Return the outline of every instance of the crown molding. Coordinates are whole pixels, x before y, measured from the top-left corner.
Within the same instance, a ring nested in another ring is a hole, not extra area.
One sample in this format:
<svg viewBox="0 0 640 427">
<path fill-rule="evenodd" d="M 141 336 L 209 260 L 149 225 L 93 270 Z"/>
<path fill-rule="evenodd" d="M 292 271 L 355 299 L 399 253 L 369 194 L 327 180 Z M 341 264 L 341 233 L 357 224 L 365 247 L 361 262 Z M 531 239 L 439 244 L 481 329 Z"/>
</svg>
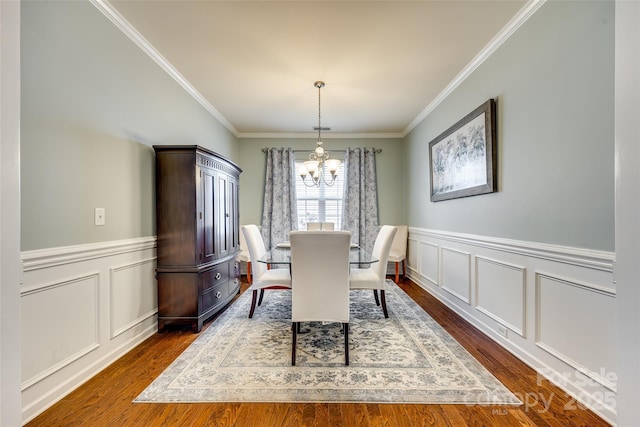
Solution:
<svg viewBox="0 0 640 427">
<path fill-rule="evenodd" d="M 530 0 L 481 51 L 434 99 L 407 127 L 402 133 L 402 138 L 410 132 L 428 116 L 442 102 L 483 63 L 529 19 L 547 0 Z"/>
<path fill-rule="evenodd" d="M 238 131 L 212 104 L 208 102 L 202 94 L 167 60 L 121 15 L 119 14 L 107 0 L 88 0 L 101 12 L 119 29 L 139 47 L 166 72 L 190 95 L 236 137 L 238 137 Z"/>
<path fill-rule="evenodd" d="M 400 133 L 339 133 L 325 134 L 327 133 L 322 134 L 322 140 L 337 139 L 400 139 L 404 136 Z M 309 132 L 305 133 L 240 133 L 236 136 L 240 139 L 248 139 L 252 138 L 261 139 L 273 138 L 292 139 L 298 138 L 299 139 L 317 139 L 317 133 L 312 133 Z"/>
<path fill-rule="evenodd" d="M 119 29 L 149 56 L 199 103 L 237 138 L 310 138 L 312 133 L 241 133 L 210 103 L 205 99 L 203 95 L 130 24 L 123 16 L 119 14 L 107 0 L 88 0 Z M 530 0 L 485 47 L 436 97 L 401 133 L 337 133 L 324 137 L 328 139 L 342 138 L 347 139 L 365 138 L 369 139 L 396 138 L 403 138 L 408 134 L 421 122 L 488 58 L 522 25 L 548 0 Z"/>
</svg>

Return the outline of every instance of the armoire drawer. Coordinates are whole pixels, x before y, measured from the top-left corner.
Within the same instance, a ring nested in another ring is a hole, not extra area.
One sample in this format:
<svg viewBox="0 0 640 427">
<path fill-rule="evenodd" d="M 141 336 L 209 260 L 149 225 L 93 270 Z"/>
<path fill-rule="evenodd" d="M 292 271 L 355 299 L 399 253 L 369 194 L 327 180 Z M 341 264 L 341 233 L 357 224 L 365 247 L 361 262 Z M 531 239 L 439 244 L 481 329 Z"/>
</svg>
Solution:
<svg viewBox="0 0 640 427">
<path fill-rule="evenodd" d="M 210 289 L 228 281 L 229 277 L 229 263 L 225 262 L 207 271 L 201 273 L 201 286 L 202 293 Z"/>
<path fill-rule="evenodd" d="M 205 312 L 213 308 L 215 308 L 219 305 L 225 303 L 228 299 L 230 292 L 229 281 L 227 280 L 226 282 L 217 284 L 214 286 L 204 291 L 203 292 L 201 297 L 202 299 L 202 311 Z"/>
</svg>

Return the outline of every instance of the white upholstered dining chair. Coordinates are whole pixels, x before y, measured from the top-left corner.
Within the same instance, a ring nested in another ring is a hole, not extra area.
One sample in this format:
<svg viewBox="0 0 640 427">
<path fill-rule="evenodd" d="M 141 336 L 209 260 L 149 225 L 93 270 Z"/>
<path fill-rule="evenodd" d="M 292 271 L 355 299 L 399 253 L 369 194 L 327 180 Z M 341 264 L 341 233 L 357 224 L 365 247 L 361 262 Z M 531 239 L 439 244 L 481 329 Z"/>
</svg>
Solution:
<svg viewBox="0 0 640 427">
<path fill-rule="evenodd" d="M 320 321 L 325 322 L 337 322 L 342 324 L 344 336 L 345 354 L 345 365 L 349 365 L 349 255 L 351 235 L 350 231 L 292 231 L 289 236 L 291 246 L 292 290 L 292 366 L 296 363 L 297 334 L 299 329 L 300 322 Z"/>
<path fill-rule="evenodd" d="M 385 318 L 389 318 L 386 303 L 386 299 L 384 287 L 385 283 L 388 258 L 392 242 L 396 233 L 396 227 L 388 225 L 383 225 L 376 238 L 372 252 L 372 256 L 380 261 L 371 264 L 369 268 L 352 268 L 350 272 L 350 289 L 373 289 L 375 300 L 377 305 L 382 304 L 383 313 Z M 378 291 L 380 291 L 380 300 L 378 297 Z"/>
<path fill-rule="evenodd" d="M 266 264 L 258 261 L 266 252 L 266 250 L 262 236 L 257 226 L 252 224 L 242 226 L 242 230 L 248 247 L 253 269 L 253 283 L 249 289 L 252 291 L 252 301 L 249 316 L 252 319 L 256 305 L 256 301 L 260 305 L 266 289 L 291 289 L 291 275 L 288 268 L 280 268 L 268 269 Z M 260 291 L 259 301 L 258 299 L 258 291 Z"/>
<path fill-rule="evenodd" d="M 247 266 L 247 280 L 250 285 L 252 283 L 251 274 L 251 260 L 248 248 L 245 237 L 243 232 L 240 232 L 240 251 L 237 257 L 237 261 L 241 263 L 245 262 Z"/>
<path fill-rule="evenodd" d="M 408 226 L 404 225 L 398 225 L 396 226 L 397 231 L 392 243 L 388 259 L 388 262 L 392 262 L 395 263 L 395 282 L 399 283 L 399 264 L 402 263 L 402 276 L 405 277 L 406 273 L 406 255 L 408 232 Z"/>
</svg>

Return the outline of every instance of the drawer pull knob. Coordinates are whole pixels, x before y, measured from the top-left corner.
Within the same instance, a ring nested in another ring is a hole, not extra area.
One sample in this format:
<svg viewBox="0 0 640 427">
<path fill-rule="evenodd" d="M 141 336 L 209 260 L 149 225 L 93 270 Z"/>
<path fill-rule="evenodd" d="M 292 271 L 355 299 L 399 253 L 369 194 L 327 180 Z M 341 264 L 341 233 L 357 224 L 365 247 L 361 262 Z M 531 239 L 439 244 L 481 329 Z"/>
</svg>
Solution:
<svg viewBox="0 0 640 427">
<path fill-rule="evenodd" d="M 219 280 L 221 278 L 221 274 L 219 273 L 217 273 L 215 277 L 216 280 Z"/>
<path fill-rule="evenodd" d="M 222 295 L 220 291 L 219 290 L 216 294 L 216 298 L 218 299 L 221 298 Z"/>
</svg>

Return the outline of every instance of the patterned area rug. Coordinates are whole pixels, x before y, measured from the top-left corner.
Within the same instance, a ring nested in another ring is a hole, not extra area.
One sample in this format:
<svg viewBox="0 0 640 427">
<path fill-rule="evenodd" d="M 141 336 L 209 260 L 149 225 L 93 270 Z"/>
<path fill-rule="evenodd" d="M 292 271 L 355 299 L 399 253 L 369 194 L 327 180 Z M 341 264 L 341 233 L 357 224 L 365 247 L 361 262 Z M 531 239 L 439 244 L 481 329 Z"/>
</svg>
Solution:
<svg viewBox="0 0 640 427">
<path fill-rule="evenodd" d="M 516 404 L 522 403 L 393 282 L 386 281 L 387 302 L 390 318 L 385 319 L 379 306 L 375 305 L 372 291 L 351 291 L 350 366 L 344 366 L 344 341 L 339 324 L 313 323 L 304 327 L 310 332 L 298 334 L 298 352 L 296 366 L 291 366 L 290 291 L 266 291 L 262 305 L 256 308 L 253 319 L 248 319 L 251 296 L 247 291 L 203 332 L 134 402 L 368 402 L 409 403 Z"/>
</svg>

